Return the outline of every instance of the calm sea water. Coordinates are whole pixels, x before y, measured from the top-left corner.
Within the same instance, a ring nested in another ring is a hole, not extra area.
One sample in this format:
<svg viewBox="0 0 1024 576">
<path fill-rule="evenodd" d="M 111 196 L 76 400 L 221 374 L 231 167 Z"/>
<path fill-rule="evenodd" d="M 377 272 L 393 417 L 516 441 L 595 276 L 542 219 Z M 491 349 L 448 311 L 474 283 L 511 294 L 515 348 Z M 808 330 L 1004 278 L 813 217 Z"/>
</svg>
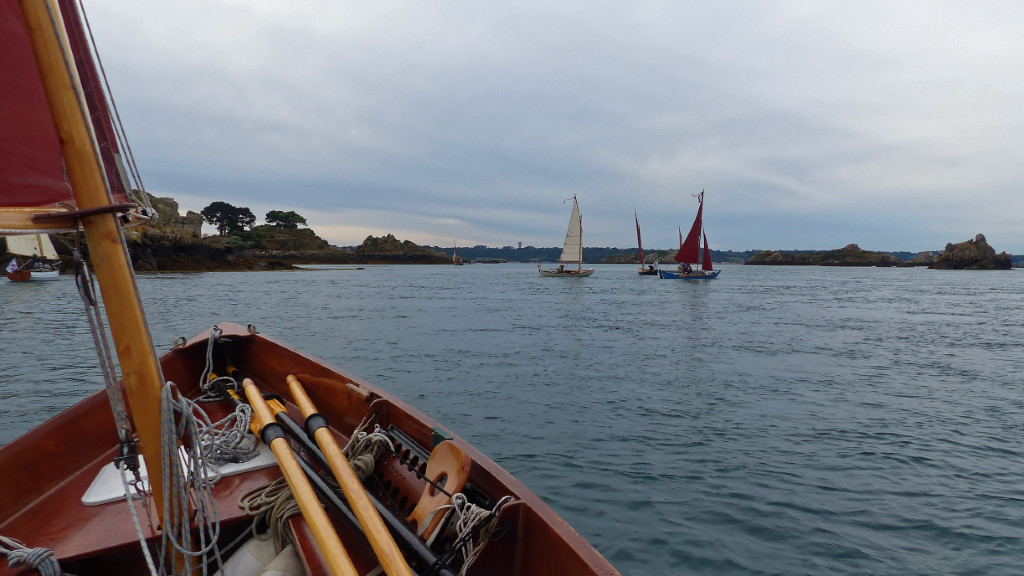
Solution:
<svg viewBox="0 0 1024 576">
<path fill-rule="evenodd" d="M 402 396 L 471 442 L 541 495 L 626 575 L 715 574 L 1020 574 L 1024 565 L 1024 272 L 945 272 L 914 269 L 791 268 L 726 266 L 718 281 L 691 283 L 636 277 L 633 266 L 603 266 L 589 279 L 540 279 L 532 265 L 477 265 L 458 267 L 392 266 L 288 272 L 143 275 L 138 278 L 158 351 L 223 319 L 249 324 Z M 0 286 L 1 400 L 5 409 L 0 445 L 100 387 L 91 340 L 72 282 Z"/>
</svg>

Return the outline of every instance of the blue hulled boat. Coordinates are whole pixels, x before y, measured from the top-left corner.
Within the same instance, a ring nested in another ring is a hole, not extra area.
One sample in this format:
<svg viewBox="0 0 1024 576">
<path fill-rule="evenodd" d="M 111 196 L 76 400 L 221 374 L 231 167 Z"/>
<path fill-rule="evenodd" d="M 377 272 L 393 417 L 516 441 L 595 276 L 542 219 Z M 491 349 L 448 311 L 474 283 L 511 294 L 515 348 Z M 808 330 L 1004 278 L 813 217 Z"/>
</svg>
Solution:
<svg viewBox="0 0 1024 576">
<path fill-rule="evenodd" d="M 697 195 L 699 205 L 698 212 L 689 233 L 684 241 L 679 230 L 680 248 L 673 260 L 680 263 L 675 271 L 659 269 L 659 277 L 663 279 L 708 280 L 717 278 L 720 272 L 713 269 L 710 251 L 705 234 L 702 227 L 702 216 L 704 191 Z M 701 238 L 703 238 L 703 255 L 701 248 Z M 698 265 L 700 269 L 696 269 Z"/>
</svg>

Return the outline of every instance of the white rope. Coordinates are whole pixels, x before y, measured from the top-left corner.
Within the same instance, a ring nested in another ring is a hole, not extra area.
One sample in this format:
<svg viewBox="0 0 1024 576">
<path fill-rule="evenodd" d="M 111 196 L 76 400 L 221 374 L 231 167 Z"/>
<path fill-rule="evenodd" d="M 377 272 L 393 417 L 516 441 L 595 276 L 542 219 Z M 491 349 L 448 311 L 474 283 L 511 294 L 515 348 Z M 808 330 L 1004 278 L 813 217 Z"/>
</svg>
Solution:
<svg viewBox="0 0 1024 576">
<path fill-rule="evenodd" d="M 159 573 L 157 569 L 146 541 L 145 536 L 134 505 L 132 502 L 132 487 L 136 487 L 144 501 L 147 501 L 146 495 L 141 492 L 145 489 L 141 482 L 135 483 L 130 483 L 127 476 L 127 465 L 123 462 L 118 465 L 126 500 L 126 503 L 129 508 L 131 515 L 147 565 L 150 571 L 150 576 L 158 576 Z"/>
<path fill-rule="evenodd" d="M 258 438 L 248 430 L 253 412 L 248 404 L 237 404 L 234 412 L 217 422 L 210 423 L 206 414 L 194 403 L 183 398 L 183 402 L 196 414 L 199 428 L 199 443 L 201 451 L 209 464 L 218 466 L 227 463 L 245 462 L 255 458 L 258 453 Z"/>
<path fill-rule="evenodd" d="M 392 453 L 396 452 L 394 446 L 384 431 L 376 424 L 374 431 L 369 433 L 362 430 L 369 421 L 364 421 L 353 434 L 346 448 L 348 452 L 348 459 L 354 471 L 360 480 L 364 480 L 372 474 L 377 460 L 386 448 Z"/>
<path fill-rule="evenodd" d="M 214 348 L 217 343 L 230 341 L 221 337 L 222 331 L 216 323 L 210 330 L 210 335 L 207 341 L 207 346 L 204 369 L 200 377 L 199 386 L 203 393 L 197 400 L 200 402 L 212 401 L 224 399 L 221 389 L 217 384 L 224 384 L 227 388 L 227 384 L 231 384 L 232 389 L 237 390 L 237 384 L 233 378 L 222 377 L 210 380 L 213 372 L 213 352 Z"/>
<path fill-rule="evenodd" d="M 288 518 L 297 515 L 301 512 L 286 480 L 282 477 L 264 486 L 250 491 L 239 498 L 238 505 L 250 516 L 254 517 L 251 530 L 254 538 L 263 541 L 272 539 L 275 547 L 275 553 L 279 554 L 289 543 L 294 543 L 294 536 L 287 522 Z M 261 535 L 258 528 L 261 523 L 266 525 L 269 530 Z"/>
<path fill-rule="evenodd" d="M 8 557 L 9 568 L 15 568 L 22 566 L 38 571 L 43 576 L 59 576 L 63 573 L 54 555 L 53 551 L 47 548 L 29 548 L 16 539 L 0 536 L 0 552 Z"/>
<path fill-rule="evenodd" d="M 458 518 L 455 525 L 457 541 L 465 540 L 460 548 L 464 561 L 459 574 L 465 576 L 470 566 L 477 558 L 487 543 L 493 530 L 502 507 L 515 499 L 511 496 L 505 496 L 499 500 L 491 511 L 479 507 L 469 502 L 465 495 L 461 493 L 457 493 L 452 496 L 452 505 Z M 478 526 L 484 522 L 488 523 L 478 530 L 475 544 L 469 536 Z"/>
<path fill-rule="evenodd" d="M 161 556 L 168 559 L 172 547 L 183 556 L 202 558 L 202 574 L 208 574 L 208 554 L 212 554 L 219 566 L 221 560 L 217 540 L 220 533 L 220 524 L 215 510 L 212 486 L 216 480 L 206 455 L 200 447 L 201 436 L 196 413 L 206 416 L 194 404 L 178 394 L 173 382 L 167 382 L 163 388 L 161 400 L 161 422 L 162 440 L 161 445 L 164 511 Z M 196 507 L 194 519 L 199 542 L 193 545 L 189 513 L 190 503 Z M 185 444 L 184 439 L 193 440 Z M 186 565 L 186 573 L 191 573 Z"/>
</svg>

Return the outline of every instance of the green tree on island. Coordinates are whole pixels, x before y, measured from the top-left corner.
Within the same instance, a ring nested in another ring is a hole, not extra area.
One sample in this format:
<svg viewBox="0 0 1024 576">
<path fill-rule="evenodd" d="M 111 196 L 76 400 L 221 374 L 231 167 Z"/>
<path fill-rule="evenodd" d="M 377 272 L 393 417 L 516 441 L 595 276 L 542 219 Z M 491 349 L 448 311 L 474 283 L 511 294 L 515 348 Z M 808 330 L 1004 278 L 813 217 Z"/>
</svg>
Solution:
<svg viewBox="0 0 1024 576">
<path fill-rule="evenodd" d="M 223 201 L 215 201 L 199 212 L 208 223 L 217 227 L 218 233 L 222 236 L 234 231 L 242 231 L 253 226 L 256 221 L 256 217 L 248 207 L 237 207 Z"/>
<path fill-rule="evenodd" d="M 267 213 L 265 219 L 267 224 L 271 225 L 277 228 L 294 229 L 301 225 L 307 225 L 306 219 L 300 215 L 293 211 L 282 211 L 272 210 Z"/>
</svg>

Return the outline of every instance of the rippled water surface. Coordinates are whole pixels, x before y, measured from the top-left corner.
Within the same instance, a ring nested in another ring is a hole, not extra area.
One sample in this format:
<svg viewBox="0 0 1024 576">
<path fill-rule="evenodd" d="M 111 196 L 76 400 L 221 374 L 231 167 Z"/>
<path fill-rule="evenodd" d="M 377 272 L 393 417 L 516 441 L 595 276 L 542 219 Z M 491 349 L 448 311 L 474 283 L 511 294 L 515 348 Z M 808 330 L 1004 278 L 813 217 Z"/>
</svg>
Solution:
<svg viewBox="0 0 1024 576">
<path fill-rule="evenodd" d="M 631 266 L 603 266 L 589 279 L 539 278 L 531 265 L 477 265 L 459 267 L 391 266 L 287 272 L 142 275 L 138 279 L 158 352 L 222 319 L 255 324 L 260 330 L 396 393 L 474 444 L 543 497 L 626 575 L 715 574 L 1019 574 L 1024 563 L 1024 398 L 1020 390 L 1024 351 L 1024 273 L 869 269 L 726 266 L 719 280 L 699 284 L 636 276 Z M 71 279 L 58 282 L 0 286 L 0 343 L 4 364 L 0 384 L 5 420 L 0 445 L 100 387 L 91 338 Z"/>
</svg>

